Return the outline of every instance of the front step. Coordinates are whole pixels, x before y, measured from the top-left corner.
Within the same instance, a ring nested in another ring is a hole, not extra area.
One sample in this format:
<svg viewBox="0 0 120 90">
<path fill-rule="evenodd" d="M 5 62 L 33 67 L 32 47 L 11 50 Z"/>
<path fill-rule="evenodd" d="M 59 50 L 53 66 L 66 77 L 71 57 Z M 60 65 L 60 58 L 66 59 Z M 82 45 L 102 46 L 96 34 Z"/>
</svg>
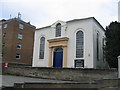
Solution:
<svg viewBox="0 0 120 90">
<path fill-rule="evenodd" d="M 95 88 L 97 86 L 96 83 L 70 83 L 72 82 L 68 83 L 29 83 L 25 82 L 27 83 L 15 83 L 14 86 L 16 88 Z"/>
<path fill-rule="evenodd" d="M 103 90 L 107 89 L 111 90 L 109 89 L 116 90 L 117 89 L 118 90 L 118 87 L 120 90 L 120 79 L 105 79 L 101 80 L 94 81 L 96 82 L 94 83 L 87 83 L 73 82 L 59 82 L 55 83 L 57 82 L 53 82 L 49 83 L 51 82 L 45 83 L 47 82 L 39 83 L 34 82 L 30 83 L 27 82 L 23 83 L 16 83 L 14 84 L 14 88 L 98 88 L 99 90 Z"/>
</svg>

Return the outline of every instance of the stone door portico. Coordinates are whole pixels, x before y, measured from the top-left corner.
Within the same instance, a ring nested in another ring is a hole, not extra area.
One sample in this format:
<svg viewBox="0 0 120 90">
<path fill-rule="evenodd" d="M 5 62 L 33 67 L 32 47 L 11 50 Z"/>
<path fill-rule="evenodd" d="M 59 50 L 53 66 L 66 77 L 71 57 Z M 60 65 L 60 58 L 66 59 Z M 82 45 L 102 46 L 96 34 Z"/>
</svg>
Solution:
<svg viewBox="0 0 120 90">
<path fill-rule="evenodd" d="M 49 44 L 49 58 L 48 67 L 53 67 L 53 57 L 52 59 L 53 53 L 53 48 L 60 47 L 64 48 L 63 49 L 63 66 L 61 67 L 67 67 L 67 45 L 69 38 L 65 37 L 61 38 L 59 38 L 48 40 Z"/>
</svg>

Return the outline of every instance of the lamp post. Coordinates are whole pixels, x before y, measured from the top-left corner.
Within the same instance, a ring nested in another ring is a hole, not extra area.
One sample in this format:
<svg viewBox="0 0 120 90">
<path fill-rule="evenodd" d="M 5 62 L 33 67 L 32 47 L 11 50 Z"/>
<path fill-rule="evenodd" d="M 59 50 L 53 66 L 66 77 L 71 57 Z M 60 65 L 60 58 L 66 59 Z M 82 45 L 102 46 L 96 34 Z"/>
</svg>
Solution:
<svg viewBox="0 0 120 90">
<path fill-rule="evenodd" d="M 120 78 L 120 56 L 118 56 L 118 78 Z"/>
</svg>

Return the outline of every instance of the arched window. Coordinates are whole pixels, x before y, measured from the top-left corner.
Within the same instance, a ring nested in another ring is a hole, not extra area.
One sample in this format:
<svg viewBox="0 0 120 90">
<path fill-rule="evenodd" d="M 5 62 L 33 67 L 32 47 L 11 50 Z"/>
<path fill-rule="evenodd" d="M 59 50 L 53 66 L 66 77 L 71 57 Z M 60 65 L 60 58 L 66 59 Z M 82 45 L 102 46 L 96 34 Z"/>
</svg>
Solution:
<svg viewBox="0 0 120 90">
<path fill-rule="evenodd" d="M 97 43 L 97 49 L 96 47 L 97 53 L 97 59 L 99 62 L 99 33 L 97 33 L 97 39 L 96 37 L 97 41 L 96 39 Z"/>
<path fill-rule="evenodd" d="M 76 58 L 83 58 L 84 46 L 84 35 L 82 31 L 78 31 L 76 34 Z"/>
<path fill-rule="evenodd" d="M 56 26 L 56 37 L 60 37 L 61 35 L 61 24 L 59 22 Z"/>
<path fill-rule="evenodd" d="M 45 37 L 41 37 L 40 42 L 40 53 L 39 57 L 40 59 L 44 59 L 44 54 L 45 42 Z"/>
</svg>

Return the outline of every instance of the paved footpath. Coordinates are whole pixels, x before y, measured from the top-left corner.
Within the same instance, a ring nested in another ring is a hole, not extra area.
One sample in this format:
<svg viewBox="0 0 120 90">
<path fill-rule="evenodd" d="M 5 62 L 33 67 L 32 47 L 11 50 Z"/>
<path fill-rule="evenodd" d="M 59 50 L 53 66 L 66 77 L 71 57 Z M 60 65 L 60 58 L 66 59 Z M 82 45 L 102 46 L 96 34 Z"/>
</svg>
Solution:
<svg viewBox="0 0 120 90">
<path fill-rule="evenodd" d="M 1 78 L 2 76 L 2 82 L 0 82 L 0 86 L 1 84 L 0 88 L 2 86 L 11 86 L 9 87 L 14 86 L 14 83 L 18 83 L 29 82 L 47 82 L 45 83 L 49 82 L 47 83 L 51 82 L 55 82 L 58 83 L 59 82 L 60 83 L 65 82 L 69 82 L 71 81 L 66 81 L 56 80 L 42 79 L 38 78 L 34 78 L 26 77 L 18 76 L 4 75 L 0 75 Z"/>
</svg>

